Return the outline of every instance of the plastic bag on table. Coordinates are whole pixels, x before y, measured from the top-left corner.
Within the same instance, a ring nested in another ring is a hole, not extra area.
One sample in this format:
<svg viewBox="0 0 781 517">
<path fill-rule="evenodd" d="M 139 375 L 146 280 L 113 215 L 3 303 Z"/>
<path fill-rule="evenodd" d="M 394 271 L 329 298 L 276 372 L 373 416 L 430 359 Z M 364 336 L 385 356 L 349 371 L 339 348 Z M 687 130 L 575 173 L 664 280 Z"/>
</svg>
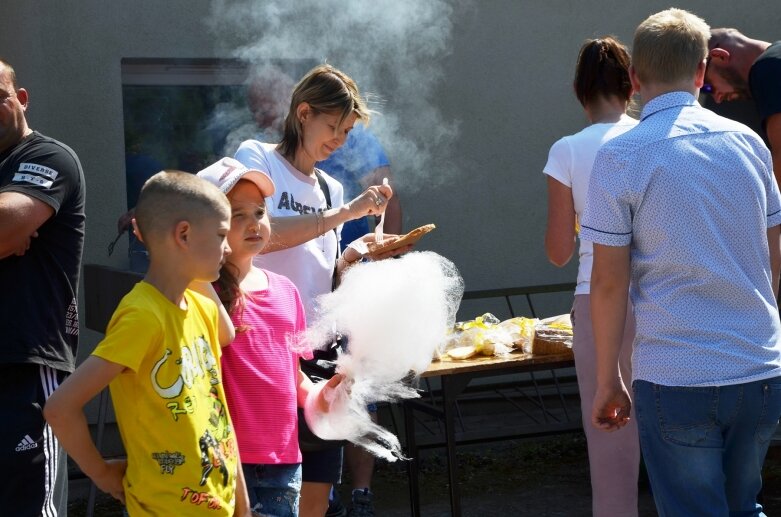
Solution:
<svg viewBox="0 0 781 517">
<path fill-rule="evenodd" d="M 477 355 L 483 355 L 488 356 L 509 354 L 513 348 L 513 341 L 512 336 L 508 329 L 500 325 L 500 320 L 489 312 L 472 320 L 456 323 L 454 331 L 450 335 L 444 346 L 443 352 L 455 359 L 465 359 Z"/>
<path fill-rule="evenodd" d="M 531 353 L 535 332 L 535 328 L 539 321 L 537 318 L 516 317 L 501 322 L 499 326 L 503 328 L 510 334 L 514 348 L 521 348 L 524 353 Z"/>
</svg>

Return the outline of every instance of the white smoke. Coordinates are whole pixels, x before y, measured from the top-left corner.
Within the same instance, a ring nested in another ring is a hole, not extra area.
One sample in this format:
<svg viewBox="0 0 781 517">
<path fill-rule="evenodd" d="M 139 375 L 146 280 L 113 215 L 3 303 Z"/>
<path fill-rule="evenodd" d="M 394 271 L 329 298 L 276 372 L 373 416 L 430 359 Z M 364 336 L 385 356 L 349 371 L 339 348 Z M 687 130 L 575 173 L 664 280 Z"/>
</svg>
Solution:
<svg viewBox="0 0 781 517">
<path fill-rule="evenodd" d="M 374 454 L 392 461 L 402 457 L 398 439 L 391 433 L 370 421 L 366 407 L 368 403 L 417 397 L 418 393 L 411 382 L 428 367 L 438 347 L 445 339 L 447 329 L 452 328 L 464 288 L 462 279 L 452 262 L 433 252 L 412 252 L 396 260 L 386 260 L 356 265 L 348 271 L 338 289 L 318 298 L 318 316 L 311 324 L 306 334 L 307 343 L 327 343 L 332 335 L 335 321 L 338 332 L 348 337 L 348 350 L 338 358 L 336 371 L 346 377 L 331 395 L 332 403 L 330 412 L 310 423 L 312 430 L 324 439 L 347 439 L 362 446 Z"/>
<path fill-rule="evenodd" d="M 370 127 L 385 148 L 401 184 L 408 189 L 445 182 L 455 169 L 450 163 L 451 149 L 458 131 L 458 121 L 445 119 L 435 104 L 435 91 L 443 76 L 442 61 L 448 55 L 452 28 L 453 4 L 440 0 L 273 0 L 267 1 L 245 0 L 214 0 L 211 22 L 214 35 L 230 45 L 233 56 L 257 66 L 273 61 L 288 60 L 305 60 L 309 64 L 327 62 L 349 74 L 369 98 L 371 107 L 381 113 L 372 120 Z"/>
</svg>

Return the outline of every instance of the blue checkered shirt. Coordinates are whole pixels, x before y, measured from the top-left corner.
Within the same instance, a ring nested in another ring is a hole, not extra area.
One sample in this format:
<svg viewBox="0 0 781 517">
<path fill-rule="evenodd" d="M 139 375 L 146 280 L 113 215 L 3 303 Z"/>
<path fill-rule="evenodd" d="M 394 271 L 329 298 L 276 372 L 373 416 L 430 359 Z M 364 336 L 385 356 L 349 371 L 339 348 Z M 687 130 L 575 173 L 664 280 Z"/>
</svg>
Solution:
<svg viewBox="0 0 781 517">
<path fill-rule="evenodd" d="M 645 106 L 639 126 L 608 142 L 599 150 L 591 177 L 580 237 L 607 246 L 631 246 L 631 295 L 638 323 L 633 356 L 633 378 L 670 386 L 709 386 L 745 383 L 781 375 L 781 326 L 772 289 L 766 229 L 781 224 L 781 198 L 773 175 L 771 154 L 759 137 L 747 127 L 702 108 L 690 93 L 674 92 L 655 97 Z"/>
</svg>

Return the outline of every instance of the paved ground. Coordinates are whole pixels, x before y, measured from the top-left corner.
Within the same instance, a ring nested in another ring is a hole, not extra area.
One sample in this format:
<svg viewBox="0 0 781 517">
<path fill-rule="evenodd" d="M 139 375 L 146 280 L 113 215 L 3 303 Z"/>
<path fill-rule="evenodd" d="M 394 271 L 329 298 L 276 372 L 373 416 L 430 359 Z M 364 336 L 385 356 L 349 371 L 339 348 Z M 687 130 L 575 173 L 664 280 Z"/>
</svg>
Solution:
<svg viewBox="0 0 781 517">
<path fill-rule="evenodd" d="M 465 516 L 483 517 L 520 515 L 585 517 L 590 515 L 590 492 L 584 439 L 576 433 L 544 439 L 529 439 L 484 446 L 464 448 L 459 450 L 463 512 Z M 450 516 L 444 456 L 439 451 L 427 451 L 421 455 L 421 479 L 422 515 L 426 517 Z M 375 477 L 376 508 L 378 517 L 400 517 L 409 515 L 408 485 L 404 466 L 399 464 L 381 464 Z M 767 515 L 781 515 L 781 445 L 772 448 L 765 466 L 765 503 Z M 640 481 L 640 516 L 650 517 L 656 514 L 647 483 Z M 109 517 L 121 515 L 119 506 L 102 496 L 95 515 Z M 83 501 L 74 504 L 69 516 L 76 517 L 84 516 Z M 344 486 L 342 490 L 346 496 L 349 487 Z"/>
<path fill-rule="evenodd" d="M 459 449 L 459 459 L 463 514 L 467 516 L 509 516 L 524 515 L 547 516 L 590 516 L 590 492 L 585 442 L 580 434 L 567 434 L 545 439 L 531 439 Z M 422 456 L 421 473 L 421 515 L 428 517 L 450 516 L 450 511 L 445 458 L 440 451 L 428 451 Z M 376 472 L 377 516 L 401 517 L 410 515 L 406 473 L 400 465 L 381 465 Z M 651 497 L 644 483 L 641 489 L 641 516 L 656 515 Z"/>
</svg>

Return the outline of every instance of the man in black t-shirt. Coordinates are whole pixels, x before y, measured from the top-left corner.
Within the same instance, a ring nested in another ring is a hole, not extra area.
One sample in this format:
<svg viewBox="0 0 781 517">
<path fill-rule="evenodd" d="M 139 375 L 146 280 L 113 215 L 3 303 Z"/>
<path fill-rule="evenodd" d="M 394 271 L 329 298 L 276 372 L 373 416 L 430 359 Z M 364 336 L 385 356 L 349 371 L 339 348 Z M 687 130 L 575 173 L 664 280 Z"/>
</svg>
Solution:
<svg viewBox="0 0 781 517">
<path fill-rule="evenodd" d="M 67 515 L 67 475 L 65 455 L 42 416 L 42 408 L 50 394 L 74 368 L 78 337 L 77 291 L 84 239 L 84 176 L 78 158 L 70 148 L 29 128 L 26 119 L 28 91 L 17 87 L 15 72 L 7 62 L 0 60 L 0 423 L 0 498 L 3 502 L 2 514 L 16 516 Z"/>
<path fill-rule="evenodd" d="M 709 44 L 708 64 L 705 75 L 705 84 L 701 91 L 711 94 L 716 102 L 752 99 L 760 115 L 763 135 L 772 151 L 774 170 L 777 179 L 781 184 L 781 40 L 774 43 L 748 38 L 735 29 L 727 28 L 712 29 Z"/>
</svg>

